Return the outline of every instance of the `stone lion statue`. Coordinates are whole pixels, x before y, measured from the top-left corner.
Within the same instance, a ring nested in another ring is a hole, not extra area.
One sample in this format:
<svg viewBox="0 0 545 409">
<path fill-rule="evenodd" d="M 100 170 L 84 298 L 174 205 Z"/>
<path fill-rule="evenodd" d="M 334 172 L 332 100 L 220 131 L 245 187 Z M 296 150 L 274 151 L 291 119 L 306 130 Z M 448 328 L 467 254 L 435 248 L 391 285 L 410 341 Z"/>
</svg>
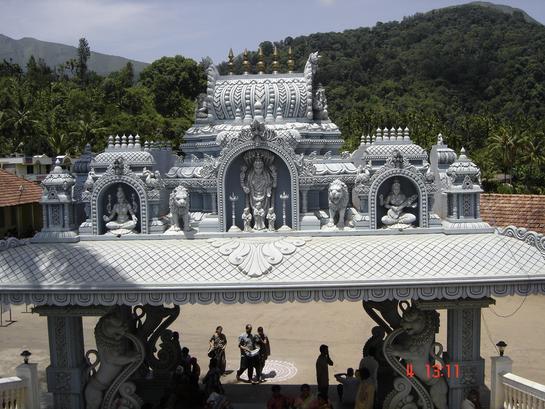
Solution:
<svg viewBox="0 0 545 409">
<path fill-rule="evenodd" d="M 95 334 L 99 368 L 91 377 L 86 386 L 85 392 L 86 409 L 99 409 L 103 400 L 105 392 L 128 364 L 139 361 L 142 357 L 138 352 L 128 350 L 125 338 L 128 333 L 128 325 L 115 312 L 111 312 L 100 318 L 95 328 Z"/>
<path fill-rule="evenodd" d="M 189 192 L 185 186 L 177 186 L 170 195 L 169 200 L 170 215 L 172 227 L 168 230 L 176 230 L 191 231 L 189 211 Z"/>
<path fill-rule="evenodd" d="M 430 358 L 442 360 L 433 353 L 436 346 L 441 344 L 435 343 L 435 335 L 439 329 L 439 313 L 432 310 L 421 310 L 412 305 L 404 311 L 400 326 L 402 333 L 406 334 L 399 343 L 394 343 L 387 347 L 385 351 L 388 355 L 403 359 L 406 365 L 412 368 L 416 377 L 422 384 L 426 386 L 432 401 L 436 409 L 448 409 L 447 397 L 448 387 L 444 377 L 434 378 L 428 376 L 428 371 L 425 365 L 430 364 Z M 396 331 L 390 335 L 395 335 Z M 385 342 L 388 344 L 388 338 Z"/>
<path fill-rule="evenodd" d="M 347 185 L 342 181 L 337 179 L 330 183 L 328 190 L 329 219 L 328 226 L 329 227 L 337 226 L 339 229 L 343 229 L 345 225 L 345 219 L 346 211 L 349 199 L 349 195 Z"/>
</svg>

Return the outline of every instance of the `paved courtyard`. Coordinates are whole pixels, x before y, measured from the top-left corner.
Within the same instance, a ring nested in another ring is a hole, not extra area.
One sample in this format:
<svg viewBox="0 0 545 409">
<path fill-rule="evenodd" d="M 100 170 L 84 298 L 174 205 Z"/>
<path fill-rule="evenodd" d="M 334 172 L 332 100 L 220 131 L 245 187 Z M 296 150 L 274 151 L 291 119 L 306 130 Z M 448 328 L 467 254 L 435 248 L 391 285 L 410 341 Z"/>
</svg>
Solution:
<svg viewBox="0 0 545 409">
<path fill-rule="evenodd" d="M 190 349 L 191 355 L 198 357 L 204 373 L 207 365 L 206 353 L 209 338 L 217 325 L 222 325 L 228 340 L 227 353 L 228 369 L 238 369 L 237 336 L 244 331 L 245 323 L 251 323 L 255 330 L 259 326 L 263 326 L 270 339 L 272 352 L 270 364 L 266 371 L 271 376 L 266 384 L 255 386 L 240 384 L 236 385 L 233 372 L 223 380 L 232 399 L 235 403 L 265 402 L 269 395 L 270 385 L 276 382 L 281 383 L 286 391 L 296 391 L 297 386 L 303 383 L 315 383 L 315 363 L 320 343 L 328 344 L 334 365 L 329 374 L 345 372 L 346 368 L 358 366 L 363 342 L 367 339 L 374 324 L 364 313 L 360 303 L 341 302 L 327 303 L 286 304 L 188 305 L 182 306 L 180 316 L 171 328 L 180 332 L 182 344 Z M 514 360 L 514 373 L 545 385 L 545 371 L 541 358 L 545 357 L 545 327 L 542 322 L 545 309 L 545 297 L 541 296 L 499 298 L 491 310 L 484 310 L 481 342 L 482 356 L 487 359 L 487 384 L 489 375 L 489 357 L 497 354 L 493 345 L 502 338 L 508 345 L 506 354 Z M 0 329 L 0 377 L 13 376 L 15 367 L 22 361 L 19 355 L 24 348 L 32 352 L 31 360 L 38 363 L 45 391 L 44 372 L 49 360 L 46 319 L 35 314 L 24 314 L 25 308 L 18 306 L 13 309 L 13 317 L 17 322 Z M 98 318 L 84 318 L 86 349 L 94 347 L 93 329 Z M 446 346 L 446 311 L 441 311 L 442 323 L 438 340 Z"/>
</svg>

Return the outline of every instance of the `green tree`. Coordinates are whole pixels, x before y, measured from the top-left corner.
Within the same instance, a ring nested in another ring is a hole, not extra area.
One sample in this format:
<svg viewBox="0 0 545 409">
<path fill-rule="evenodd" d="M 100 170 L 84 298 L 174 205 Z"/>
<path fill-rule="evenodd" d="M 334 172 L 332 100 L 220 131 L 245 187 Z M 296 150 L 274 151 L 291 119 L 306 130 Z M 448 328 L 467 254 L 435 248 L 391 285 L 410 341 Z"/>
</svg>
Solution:
<svg viewBox="0 0 545 409">
<path fill-rule="evenodd" d="M 76 75 L 82 85 L 87 81 L 88 71 L 88 67 L 87 62 L 91 54 L 90 47 L 88 41 L 84 38 L 79 38 L 79 44 L 77 50 L 77 56 Z"/>
<path fill-rule="evenodd" d="M 140 83 L 149 89 L 153 95 L 156 110 L 162 115 L 166 117 L 172 118 L 193 116 L 193 102 L 200 93 L 205 91 L 206 87 L 206 77 L 204 72 L 194 60 L 178 55 L 174 57 L 164 57 L 154 62 L 143 70 L 140 76 Z"/>
</svg>

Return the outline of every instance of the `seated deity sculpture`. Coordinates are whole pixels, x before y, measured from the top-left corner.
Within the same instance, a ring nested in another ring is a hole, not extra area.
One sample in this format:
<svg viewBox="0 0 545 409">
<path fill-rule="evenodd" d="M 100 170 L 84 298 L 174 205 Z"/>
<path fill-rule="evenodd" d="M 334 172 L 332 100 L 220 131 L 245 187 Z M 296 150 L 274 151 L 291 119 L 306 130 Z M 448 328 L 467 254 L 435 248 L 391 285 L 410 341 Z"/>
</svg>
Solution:
<svg viewBox="0 0 545 409">
<path fill-rule="evenodd" d="M 274 159 L 273 154 L 253 150 L 244 155 L 244 160 L 246 165 L 241 167 L 240 180 L 241 186 L 246 196 L 246 205 L 250 210 L 256 223 L 259 223 L 255 230 L 261 230 L 265 228 L 264 222 L 266 209 L 270 208 L 277 182 L 277 172 L 275 167 L 272 163 Z M 260 211 L 263 210 L 263 218 L 255 214 L 259 203 Z"/>
<path fill-rule="evenodd" d="M 254 220 L 255 218 L 254 230 L 264 230 L 265 228 L 265 208 L 264 210 L 260 202 L 256 202 L 256 205 L 254 209 Z"/>
<path fill-rule="evenodd" d="M 135 228 L 138 221 L 133 206 L 126 199 L 125 194 L 121 186 L 119 186 L 116 194 L 117 202 L 109 213 L 109 215 L 104 215 L 103 219 L 106 223 L 106 228 L 111 234 L 120 235 L 131 233 L 136 233 Z"/>
<path fill-rule="evenodd" d="M 398 179 L 394 179 L 391 188 L 391 190 L 385 200 L 381 194 L 379 197 L 380 204 L 387 209 L 387 214 L 382 217 L 381 221 L 386 227 L 393 228 L 405 228 L 410 227 L 416 221 L 416 217 L 414 214 L 404 211 L 405 208 L 416 208 L 418 195 L 412 195 L 407 198 L 405 194 L 402 192 L 400 183 Z"/>
</svg>

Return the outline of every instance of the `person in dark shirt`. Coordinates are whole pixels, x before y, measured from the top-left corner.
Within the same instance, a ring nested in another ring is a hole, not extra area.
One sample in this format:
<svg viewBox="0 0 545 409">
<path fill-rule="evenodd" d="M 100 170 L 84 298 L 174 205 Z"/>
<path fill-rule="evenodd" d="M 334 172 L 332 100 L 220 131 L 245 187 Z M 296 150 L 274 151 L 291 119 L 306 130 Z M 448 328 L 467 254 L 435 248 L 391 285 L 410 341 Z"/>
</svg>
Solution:
<svg viewBox="0 0 545 409">
<path fill-rule="evenodd" d="M 246 324 L 246 332 L 239 336 L 239 347 L 241 355 L 240 363 L 240 367 L 236 373 L 236 377 L 237 381 L 240 381 L 240 376 L 244 371 L 248 370 L 248 380 L 253 383 L 253 371 L 256 364 L 257 357 L 255 353 L 255 338 L 252 332 L 252 328 L 251 324 Z"/>
<path fill-rule="evenodd" d="M 329 377 L 328 366 L 332 366 L 333 362 L 330 357 L 328 347 L 327 345 L 321 345 L 319 349 L 320 350 L 320 354 L 316 361 L 316 373 L 318 389 L 319 393 L 323 395 L 327 398 L 328 397 L 329 383 Z"/>
</svg>

